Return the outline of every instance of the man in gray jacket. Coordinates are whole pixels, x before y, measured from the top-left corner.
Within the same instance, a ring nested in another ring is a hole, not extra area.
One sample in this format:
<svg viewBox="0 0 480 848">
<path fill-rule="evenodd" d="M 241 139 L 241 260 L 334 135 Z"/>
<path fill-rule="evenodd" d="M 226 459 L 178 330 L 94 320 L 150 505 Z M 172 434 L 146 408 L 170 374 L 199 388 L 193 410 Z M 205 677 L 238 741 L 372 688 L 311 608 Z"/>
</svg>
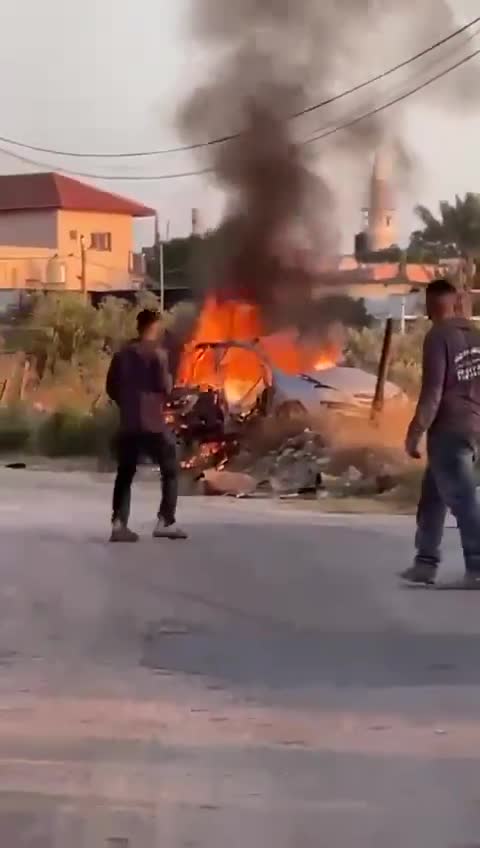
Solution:
<svg viewBox="0 0 480 848">
<path fill-rule="evenodd" d="M 416 411 L 407 433 L 406 452 L 413 458 L 420 458 L 419 445 L 423 435 L 427 435 L 427 462 L 417 514 L 416 555 L 414 563 L 400 576 L 409 583 L 429 585 L 434 583 L 441 556 L 441 546 L 447 507 L 456 519 L 461 538 L 466 570 L 461 580 L 444 585 L 449 588 L 480 588 L 480 508 L 477 498 L 474 468 L 480 448 L 480 333 L 472 321 L 458 315 L 458 292 L 448 281 L 439 279 L 428 285 L 426 298 L 428 316 L 433 324 L 424 341 L 422 386 Z"/>
<path fill-rule="evenodd" d="M 164 417 L 165 402 L 172 389 L 172 379 L 168 369 L 167 355 L 159 346 L 160 316 L 152 310 L 142 310 L 137 319 L 138 337 L 126 345 L 113 357 L 107 377 L 106 391 L 120 410 L 120 430 L 117 441 L 118 467 L 113 496 L 112 533 L 111 542 L 136 542 L 139 536 L 128 528 L 130 509 L 131 487 L 140 457 L 146 456 L 160 467 L 162 482 L 162 498 L 153 535 L 173 539 L 186 538 L 186 534 L 177 526 L 175 517 L 177 501 L 178 477 L 175 438 L 166 425 Z"/>
</svg>

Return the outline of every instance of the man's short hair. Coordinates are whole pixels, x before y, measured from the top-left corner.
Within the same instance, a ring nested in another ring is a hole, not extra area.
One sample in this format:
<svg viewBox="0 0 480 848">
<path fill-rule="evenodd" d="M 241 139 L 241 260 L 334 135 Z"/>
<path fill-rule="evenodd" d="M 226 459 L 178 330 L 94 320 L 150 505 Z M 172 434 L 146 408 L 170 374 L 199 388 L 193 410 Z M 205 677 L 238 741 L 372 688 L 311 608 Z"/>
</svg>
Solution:
<svg viewBox="0 0 480 848">
<path fill-rule="evenodd" d="M 448 280 L 444 278 L 438 278 L 428 284 L 426 291 L 427 297 L 440 297 L 448 295 L 457 295 L 457 288 Z"/>
<path fill-rule="evenodd" d="M 141 334 L 147 330 L 151 326 L 156 323 L 160 321 L 160 315 L 157 311 L 149 309 L 145 309 L 140 311 L 137 317 L 137 329 L 139 334 Z"/>
</svg>

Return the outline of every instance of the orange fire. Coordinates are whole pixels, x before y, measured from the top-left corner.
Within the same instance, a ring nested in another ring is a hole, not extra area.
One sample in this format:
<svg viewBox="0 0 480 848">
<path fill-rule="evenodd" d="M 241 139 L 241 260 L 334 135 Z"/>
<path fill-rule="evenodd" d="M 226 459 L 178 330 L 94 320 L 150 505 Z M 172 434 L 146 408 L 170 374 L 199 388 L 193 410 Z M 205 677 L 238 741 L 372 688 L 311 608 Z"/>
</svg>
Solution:
<svg viewBox="0 0 480 848">
<path fill-rule="evenodd" d="M 296 330 L 292 329 L 272 334 L 265 334 L 260 313 L 256 306 L 248 303 L 231 300 L 221 302 L 210 296 L 206 301 L 199 317 L 192 340 L 185 348 L 179 368 L 178 381 L 180 385 L 197 385 L 203 388 L 224 388 L 227 400 L 236 401 L 261 391 L 269 379 L 268 368 L 269 363 L 289 374 L 297 374 L 330 367 L 338 361 L 341 351 L 337 344 L 318 345 L 301 341 Z M 255 344 L 260 356 L 252 350 L 239 348 L 217 351 L 213 349 L 198 350 L 197 345 L 204 343 L 229 342 Z"/>
</svg>

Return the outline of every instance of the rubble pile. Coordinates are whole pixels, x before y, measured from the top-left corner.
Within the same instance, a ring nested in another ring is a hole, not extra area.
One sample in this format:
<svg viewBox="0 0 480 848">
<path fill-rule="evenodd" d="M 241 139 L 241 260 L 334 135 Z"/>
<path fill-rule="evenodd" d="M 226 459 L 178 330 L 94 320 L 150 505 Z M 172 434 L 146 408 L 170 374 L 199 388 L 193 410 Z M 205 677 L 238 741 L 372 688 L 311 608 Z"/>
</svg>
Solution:
<svg viewBox="0 0 480 848">
<path fill-rule="evenodd" d="M 406 461 L 400 449 L 377 446 L 346 447 L 336 444 L 333 438 L 306 428 L 305 431 L 289 436 L 279 444 L 262 453 L 254 443 L 244 445 L 236 456 L 222 469 L 211 469 L 202 475 L 202 492 L 209 494 L 226 494 L 238 496 L 271 495 L 282 498 L 297 497 L 313 498 L 381 495 L 396 488 L 406 467 Z"/>
<path fill-rule="evenodd" d="M 329 464 L 329 456 L 326 442 L 320 435 L 307 430 L 302 433 L 288 438 L 279 448 L 270 451 L 256 462 L 251 469 L 251 473 L 257 480 L 259 485 L 265 489 L 269 487 L 271 492 L 277 496 L 296 494 L 313 494 L 323 489 L 322 473 Z"/>
</svg>

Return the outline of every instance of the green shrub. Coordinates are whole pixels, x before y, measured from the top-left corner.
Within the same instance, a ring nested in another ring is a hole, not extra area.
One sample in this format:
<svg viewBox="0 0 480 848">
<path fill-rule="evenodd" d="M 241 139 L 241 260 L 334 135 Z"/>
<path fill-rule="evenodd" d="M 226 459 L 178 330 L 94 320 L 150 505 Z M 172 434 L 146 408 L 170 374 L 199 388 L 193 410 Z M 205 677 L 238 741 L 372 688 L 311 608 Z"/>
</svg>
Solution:
<svg viewBox="0 0 480 848">
<path fill-rule="evenodd" d="M 104 458 L 110 456 L 112 451 L 112 443 L 118 428 L 118 413 L 117 408 L 111 405 L 105 406 L 106 405 L 96 408 L 90 417 L 93 433 L 94 451 L 97 456 Z"/>
<path fill-rule="evenodd" d="M 39 453 L 51 457 L 96 456 L 103 456 L 109 453 L 113 436 L 116 428 L 116 412 L 110 407 L 103 407 L 90 414 L 86 414 L 72 409 L 65 409 L 57 411 L 48 416 L 40 426 L 37 436 L 37 448 Z"/>
<path fill-rule="evenodd" d="M 86 456 L 93 453 L 95 444 L 91 416 L 69 409 L 62 409 L 55 412 L 48 417 L 39 428 L 37 439 L 37 445 L 40 453 L 50 457 L 73 456 Z"/>
<path fill-rule="evenodd" d="M 392 344 L 392 352 L 388 374 L 388 379 L 400 386 L 405 392 L 413 396 L 417 395 L 420 385 L 423 341 L 428 325 L 426 321 L 419 319 L 407 328 L 407 332 L 403 335 L 395 332 Z M 366 328 L 362 330 L 351 330 L 348 335 L 345 357 L 346 364 L 357 367 L 376 373 L 381 355 L 384 332 L 383 326 L 378 326 L 374 328 Z"/>
<path fill-rule="evenodd" d="M 21 406 L 16 407 L 8 407 L 4 409 L 0 409 L 0 451 L 4 452 L 25 450 L 29 445 L 31 434 L 31 424 L 28 416 Z"/>
</svg>

